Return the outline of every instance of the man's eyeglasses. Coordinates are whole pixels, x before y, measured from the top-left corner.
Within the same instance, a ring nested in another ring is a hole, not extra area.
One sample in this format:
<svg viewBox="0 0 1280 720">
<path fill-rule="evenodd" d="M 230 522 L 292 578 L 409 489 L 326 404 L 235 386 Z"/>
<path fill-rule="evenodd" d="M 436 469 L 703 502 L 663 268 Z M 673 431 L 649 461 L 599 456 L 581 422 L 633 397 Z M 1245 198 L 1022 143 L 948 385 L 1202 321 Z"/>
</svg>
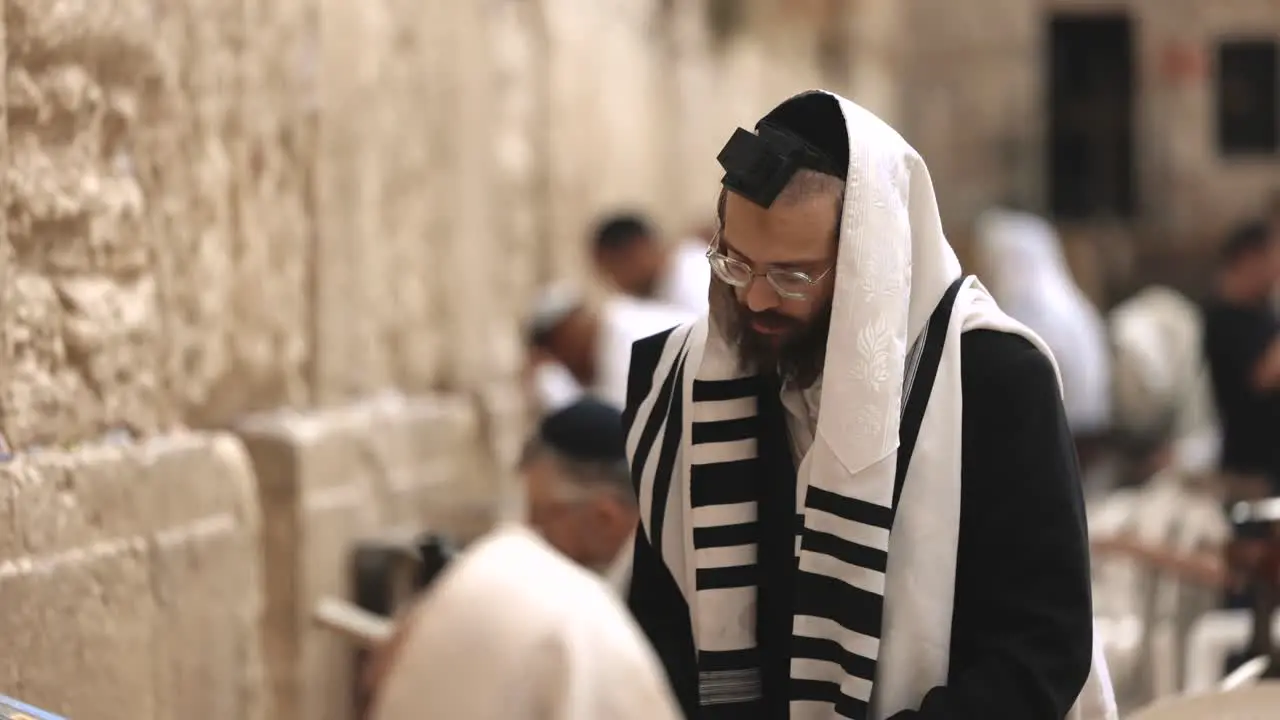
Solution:
<svg viewBox="0 0 1280 720">
<path fill-rule="evenodd" d="M 807 299 L 813 291 L 814 286 L 827 276 L 834 268 L 834 264 L 817 276 L 812 276 L 804 272 L 773 267 L 760 272 L 756 271 L 749 263 L 728 256 L 720 250 L 721 232 L 719 228 L 714 235 L 706 255 L 712 270 L 718 279 L 731 286 L 739 288 L 747 288 L 756 277 L 764 277 L 779 296 L 786 299 L 801 300 Z"/>
</svg>

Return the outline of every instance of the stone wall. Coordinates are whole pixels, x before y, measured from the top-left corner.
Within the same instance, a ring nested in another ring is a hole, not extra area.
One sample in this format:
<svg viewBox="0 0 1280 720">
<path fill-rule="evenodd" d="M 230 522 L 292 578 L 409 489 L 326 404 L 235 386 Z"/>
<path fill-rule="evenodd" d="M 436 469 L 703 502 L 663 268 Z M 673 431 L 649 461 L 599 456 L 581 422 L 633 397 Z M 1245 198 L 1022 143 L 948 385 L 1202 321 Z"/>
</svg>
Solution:
<svg viewBox="0 0 1280 720">
<path fill-rule="evenodd" d="M 0 432 L 17 457 L 0 466 L 0 691 L 78 718 L 343 717 L 347 647 L 307 623 L 310 605 L 322 593 L 346 593 L 345 557 L 352 539 L 385 527 L 430 525 L 466 538 L 516 507 L 510 472 L 527 427 L 519 327 L 530 297 L 548 279 L 586 279 L 585 234 L 598 214 L 621 205 L 647 211 L 674 233 L 708 218 L 719 173 L 713 158 L 727 134 L 787 94 L 818 84 L 892 101 L 887 65 L 853 39 L 884 35 L 883 20 L 828 2 L 673 0 L 567 0 L 468 2 L 405 0 L 222 0 L 67 2 L 5 0 L 0 44 L 5 50 L 0 156 L 6 161 L 0 235 Z M 738 6 L 738 19 L 718 27 L 717 14 Z M 893 0 L 861 0 L 858 7 L 888 7 Z"/>
<path fill-rule="evenodd" d="M 216 434 L 157 439 L 131 446 L 105 446 L 41 453 L 0 467 L 0 684 L 3 694 L 20 697 L 73 718 L 268 718 L 262 652 L 264 595 L 260 516 L 248 460 L 236 439 Z"/>
</svg>

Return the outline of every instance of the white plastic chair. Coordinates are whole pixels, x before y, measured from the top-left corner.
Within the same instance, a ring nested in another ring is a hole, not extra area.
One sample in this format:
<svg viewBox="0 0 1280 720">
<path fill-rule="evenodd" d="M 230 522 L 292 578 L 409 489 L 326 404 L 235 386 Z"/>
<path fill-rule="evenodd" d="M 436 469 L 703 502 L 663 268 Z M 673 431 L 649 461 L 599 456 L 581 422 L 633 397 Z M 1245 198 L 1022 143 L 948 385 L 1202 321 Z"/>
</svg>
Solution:
<svg viewBox="0 0 1280 720">
<path fill-rule="evenodd" d="M 1280 681 L 1265 681 L 1239 689 L 1226 692 L 1215 691 L 1199 695 L 1160 700 L 1129 716 L 1128 720 L 1276 720 L 1280 715 Z"/>
<path fill-rule="evenodd" d="M 1188 638 L 1186 671 L 1184 690 L 1188 693 L 1201 693 L 1210 691 L 1217 687 L 1223 678 L 1223 669 L 1227 658 L 1231 653 L 1240 651 L 1247 645 L 1252 624 L 1252 613 L 1247 610 L 1217 610 L 1206 614 L 1193 624 Z M 1276 615 L 1272 627 L 1272 637 L 1280 643 L 1280 614 Z M 1280 708 L 1278 708 L 1275 718 L 1280 718 Z"/>
</svg>

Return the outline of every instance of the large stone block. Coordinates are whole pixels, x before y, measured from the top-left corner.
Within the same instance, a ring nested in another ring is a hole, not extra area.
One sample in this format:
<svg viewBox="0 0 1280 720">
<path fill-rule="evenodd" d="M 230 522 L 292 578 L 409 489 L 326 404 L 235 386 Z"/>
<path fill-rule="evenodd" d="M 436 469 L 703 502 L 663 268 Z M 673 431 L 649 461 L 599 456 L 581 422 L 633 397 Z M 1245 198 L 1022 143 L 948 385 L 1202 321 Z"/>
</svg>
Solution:
<svg viewBox="0 0 1280 720">
<path fill-rule="evenodd" d="M 180 435 L 157 438 L 137 446 L 99 446 L 29 455 L 0 469 L 0 629 L 0 688 L 69 717 L 116 718 L 266 718 L 262 680 L 262 583 L 259 547 L 260 520 L 249 465 L 238 442 L 223 435 Z"/>
<path fill-rule="evenodd" d="M 346 720 L 351 704 L 351 648 L 344 640 L 311 626 L 310 613 L 317 599 L 326 595 L 349 597 L 349 555 L 355 539 L 390 526 L 434 527 L 466 538 L 482 532 L 498 510 L 478 414 L 467 397 L 406 398 L 388 395 L 358 404 L 305 414 L 292 412 L 252 417 L 238 429 L 255 464 L 264 516 L 271 518 L 264 533 L 268 619 L 268 669 L 275 717 L 284 720 Z"/>
<path fill-rule="evenodd" d="M 475 109 L 489 99 L 488 52 L 482 24 L 483 8 L 475 3 L 423 3 L 410 0 L 380 0 L 358 3 L 328 0 L 321 4 L 318 68 L 322 78 L 316 166 L 317 215 L 315 384 L 320 402 L 342 402 L 395 386 L 419 391 L 444 386 L 474 388 L 492 375 L 492 332 L 508 323 L 511 312 L 500 298 L 505 265 L 488 229 L 489 216 L 498 206 L 488 179 L 493 166 L 488 114 Z"/>
<path fill-rule="evenodd" d="M 310 349 L 309 294 L 312 227 L 309 169 L 314 138 L 308 51 L 314 52 L 315 7 L 306 0 L 199 1 L 156 5 L 151 17 L 153 40 L 164 72 L 151 95 L 133 149 L 144 194 L 149 200 L 147 218 L 161 280 L 166 341 L 165 358 L 170 394 L 189 422 L 222 425 L 239 412 L 307 401 L 307 360 Z"/>
<path fill-rule="evenodd" d="M 51 3 L 34 0 L 6 0 L 8 161 L 6 165 L 7 250 L 11 257 L 4 312 L 8 373 L 0 392 L 0 417 L 11 441 L 22 444 L 86 437 L 106 427 L 126 426 L 143 431 L 162 430 L 174 416 L 165 394 L 161 341 L 160 280 L 156 271 L 154 238 L 146 230 L 147 200 L 130 146 L 145 129 L 151 88 L 163 74 L 164 59 L 157 51 L 149 2 Z"/>
<path fill-rule="evenodd" d="M 671 156 L 665 145 L 667 126 L 663 41 L 655 29 L 661 26 L 661 7 L 655 0 L 624 0 L 605 4 L 588 0 L 550 0 L 542 4 L 547 39 L 549 216 L 548 223 L 555 274 L 582 280 L 588 277 L 588 232 L 600 214 L 622 208 L 643 210 L 661 222 L 668 220 L 664 183 Z"/>
</svg>

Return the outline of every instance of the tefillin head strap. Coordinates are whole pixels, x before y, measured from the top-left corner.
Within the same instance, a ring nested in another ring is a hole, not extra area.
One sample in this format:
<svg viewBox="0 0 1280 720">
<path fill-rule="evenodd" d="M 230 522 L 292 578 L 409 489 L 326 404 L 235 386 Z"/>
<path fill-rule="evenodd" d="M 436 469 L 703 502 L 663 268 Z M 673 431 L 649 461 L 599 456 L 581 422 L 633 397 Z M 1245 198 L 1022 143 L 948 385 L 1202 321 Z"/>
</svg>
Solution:
<svg viewBox="0 0 1280 720">
<path fill-rule="evenodd" d="M 798 170 L 804 168 L 845 179 L 848 169 L 839 167 L 829 156 L 790 132 L 762 122 L 755 134 L 738 127 L 716 158 L 726 173 L 721 182 L 727 188 L 765 209 L 770 207 L 779 194 Z"/>
</svg>

